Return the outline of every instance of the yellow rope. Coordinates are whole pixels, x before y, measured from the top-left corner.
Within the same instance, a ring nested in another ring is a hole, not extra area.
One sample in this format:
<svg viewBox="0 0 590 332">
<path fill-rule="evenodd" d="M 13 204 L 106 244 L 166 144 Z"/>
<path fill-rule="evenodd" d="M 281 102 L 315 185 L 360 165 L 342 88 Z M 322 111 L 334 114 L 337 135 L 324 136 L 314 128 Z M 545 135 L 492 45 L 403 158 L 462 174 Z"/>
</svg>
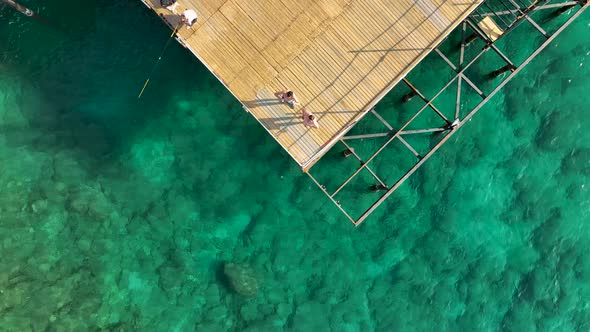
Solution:
<svg viewBox="0 0 590 332">
<path fill-rule="evenodd" d="M 141 98 L 142 95 L 150 80 L 150 78 L 148 78 L 143 86 L 143 89 L 142 87 L 141 91 L 138 96 L 138 99 Z"/>
<path fill-rule="evenodd" d="M 167 42 L 162 51 L 159 57 L 150 74 L 144 84 L 142 89 L 138 96 L 138 99 L 140 99 L 150 80 L 152 75 L 157 67 L 169 44 L 171 40 L 177 32 L 180 27 L 182 26 L 182 22 L 181 21 L 173 30 L 170 36 L 167 41 Z"/>
</svg>

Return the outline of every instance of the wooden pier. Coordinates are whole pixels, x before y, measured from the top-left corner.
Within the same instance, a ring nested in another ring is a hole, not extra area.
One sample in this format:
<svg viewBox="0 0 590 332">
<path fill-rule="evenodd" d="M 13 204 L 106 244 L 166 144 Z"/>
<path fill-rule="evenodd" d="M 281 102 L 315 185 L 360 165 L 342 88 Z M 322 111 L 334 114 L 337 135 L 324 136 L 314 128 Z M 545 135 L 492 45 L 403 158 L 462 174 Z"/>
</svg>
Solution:
<svg viewBox="0 0 590 332">
<path fill-rule="evenodd" d="M 178 0 L 179 5 L 175 14 L 161 7 L 158 0 L 141 0 L 149 7 L 158 13 L 173 30 L 179 26 L 181 11 L 193 8 L 200 17 L 192 28 L 181 27 L 177 34 L 177 40 L 192 52 L 229 90 L 293 158 L 334 205 L 357 227 L 365 220 L 514 77 L 590 6 L 588 0 L 508 0 L 196 0 Z M 330 189 L 309 170 L 332 146 L 339 142 L 346 148 L 346 155 L 358 159 L 358 166 L 342 184 Z M 430 51 L 439 56 L 456 73 L 434 96 L 426 96 L 405 77 Z M 389 124 L 373 107 L 401 80 L 412 91 L 402 99 L 420 98 L 425 104 L 404 124 Z M 376 157 L 396 141 L 401 142 L 416 159 L 399 179 L 386 181 L 372 169 Z M 350 215 L 348 202 L 340 202 L 341 194 L 358 175 L 370 174 L 373 184 L 368 188 L 373 192 L 381 192 L 379 197 L 359 215 Z M 524 22 L 533 27 L 532 39 L 537 45 L 524 61 L 512 61 L 497 44 Z M 494 52 L 504 63 L 486 75 L 496 83 L 483 89 L 468 77 L 467 72 L 488 52 Z M 461 43 L 457 46 L 460 56 L 453 62 L 438 46 L 456 28 L 461 29 Z M 364 115 L 375 116 L 383 125 L 378 131 L 354 135 L 346 134 Z M 408 128 L 427 109 L 434 111 L 444 124 L 435 128 Z M 435 104 L 443 93 L 456 88 L 455 114 L 443 114 Z M 383 137 L 385 141 L 368 156 L 355 153 L 354 141 Z M 539 23 L 530 16 L 540 10 L 553 11 L 552 18 L 562 16 L 566 20 L 557 28 L 548 26 L 547 19 Z M 280 102 L 274 93 L 292 89 L 302 104 L 293 108 Z M 319 130 L 305 127 L 301 118 L 302 106 L 319 118 Z M 426 137 L 428 149 L 419 152 L 405 139 L 410 135 Z M 467 88 L 476 94 L 480 100 L 474 107 L 462 102 Z M 468 59 L 464 56 L 467 49 L 476 55 Z M 472 46 L 477 39 L 479 46 Z"/>
<path fill-rule="evenodd" d="M 477 7 L 481 0 L 221 0 L 178 0 L 177 14 L 186 9 L 194 9 L 198 15 L 198 22 L 190 28 L 181 27 L 178 34 L 179 40 L 198 57 L 297 162 L 305 172 L 389 91 L 461 22 Z M 142 0 L 173 27 L 179 24 L 179 16 L 162 7 L 159 0 Z M 285 89 L 293 90 L 302 105 L 293 108 L 279 102 L 274 93 Z M 305 127 L 301 118 L 301 106 L 318 116 L 320 129 L 312 129 Z"/>
</svg>

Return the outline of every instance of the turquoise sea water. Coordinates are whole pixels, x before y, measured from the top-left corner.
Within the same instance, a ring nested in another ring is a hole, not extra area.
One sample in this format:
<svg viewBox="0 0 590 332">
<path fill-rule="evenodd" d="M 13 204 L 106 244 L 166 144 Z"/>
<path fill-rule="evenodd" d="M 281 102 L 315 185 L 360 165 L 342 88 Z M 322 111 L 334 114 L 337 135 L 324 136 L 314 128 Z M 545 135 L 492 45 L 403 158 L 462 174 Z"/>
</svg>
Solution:
<svg viewBox="0 0 590 332">
<path fill-rule="evenodd" d="M 33 1 L 22 2 L 43 14 L 51 25 L 34 22 L 8 8 L 0 8 L 0 331 L 590 331 L 590 118 L 587 113 L 590 102 L 590 13 L 582 16 L 468 124 L 362 226 L 355 230 L 263 129 L 192 55 L 175 43 L 169 49 L 139 104 L 136 97 L 170 31 L 140 1 L 92 2 L 77 6 L 66 0 L 53 0 L 40 5 Z M 427 62 L 409 77 L 427 92 L 439 78 L 436 62 Z M 390 120 L 402 120 L 407 105 L 399 105 L 400 88 L 382 101 L 377 109 Z M 400 173 L 392 155 L 385 155 L 380 172 Z M 532 42 L 524 32 L 516 41 L 516 57 Z M 365 196 L 349 195 L 349 202 L 366 203 Z M 327 176 L 326 168 L 318 168 L 318 177 Z"/>
</svg>

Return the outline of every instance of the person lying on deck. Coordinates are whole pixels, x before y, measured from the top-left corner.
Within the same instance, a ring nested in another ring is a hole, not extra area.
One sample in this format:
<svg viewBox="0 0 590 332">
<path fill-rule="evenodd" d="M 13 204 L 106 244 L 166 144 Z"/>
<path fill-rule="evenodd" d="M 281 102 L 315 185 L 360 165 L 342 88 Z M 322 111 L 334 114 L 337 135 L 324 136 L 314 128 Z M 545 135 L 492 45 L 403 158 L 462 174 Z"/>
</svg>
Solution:
<svg viewBox="0 0 590 332">
<path fill-rule="evenodd" d="M 190 9 L 189 9 L 182 12 L 181 17 L 182 23 L 186 24 L 188 29 L 189 28 L 197 21 L 197 14 L 194 10 Z"/>
<path fill-rule="evenodd" d="M 285 91 L 277 92 L 275 95 L 279 98 L 281 102 L 286 103 L 291 107 L 294 108 L 296 104 L 297 106 L 299 103 L 292 90 L 287 90 Z"/>
<path fill-rule="evenodd" d="M 305 126 L 315 128 L 319 128 L 319 125 L 315 116 L 304 108 L 302 110 L 303 114 L 302 118 Z"/>
</svg>

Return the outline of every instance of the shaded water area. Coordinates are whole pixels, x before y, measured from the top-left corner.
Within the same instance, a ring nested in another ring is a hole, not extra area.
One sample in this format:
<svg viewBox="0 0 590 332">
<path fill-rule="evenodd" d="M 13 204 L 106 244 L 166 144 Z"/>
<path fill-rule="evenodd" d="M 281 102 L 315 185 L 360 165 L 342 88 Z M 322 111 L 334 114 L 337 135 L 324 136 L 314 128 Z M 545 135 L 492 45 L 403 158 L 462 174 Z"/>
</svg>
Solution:
<svg viewBox="0 0 590 332">
<path fill-rule="evenodd" d="M 590 138 L 588 108 L 590 101 L 590 13 L 584 14 L 485 108 L 360 227 L 355 230 L 264 130 L 191 54 L 173 42 L 139 103 L 136 97 L 170 32 L 140 1 L 92 2 L 74 5 L 64 0 L 51 0 L 42 5 L 30 0 L 22 2 L 46 17 L 48 24 L 32 21 L 6 7 L 0 8 L 0 325 L 2 331 L 452 331 L 586 331 L 590 329 Z M 377 106 L 392 118 L 403 108 L 395 91 Z M 413 74 L 419 88 L 438 77 L 427 62 Z M 526 48 L 530 36 L 522 34 L 519 41 Z"/>
</svg>

